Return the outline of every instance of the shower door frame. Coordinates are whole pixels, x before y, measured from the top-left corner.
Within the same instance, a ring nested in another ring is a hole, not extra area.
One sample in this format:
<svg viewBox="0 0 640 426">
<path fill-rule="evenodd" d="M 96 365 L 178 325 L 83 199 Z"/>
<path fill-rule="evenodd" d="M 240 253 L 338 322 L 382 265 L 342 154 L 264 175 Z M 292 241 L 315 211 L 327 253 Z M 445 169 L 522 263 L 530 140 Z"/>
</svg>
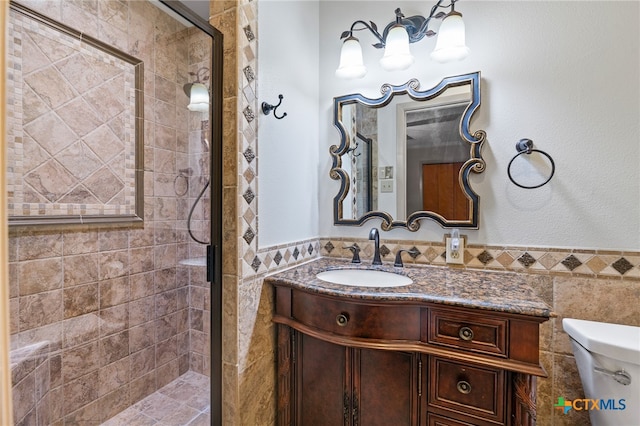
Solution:
<svg viewBox="0 0 640 426">
<path fill-rule="evenodd" d="M 211 96 L 209 115 L 211 134 L 210 159 L 210 173 L 211 227 L 210 243 L 207 247 L 207 280 L 210 284 L 210 313 L 211 317 L 210 360 L 210 412 L 212 425 L 222 425 L 222 258 L 222 251 L 221 247 L 222 237 L 222 144 L 223 140 L 222 121 L 223 102 L 222 98 L 223 78 L 223 36 L 221 32 L 181 3 L 175 0 L 160 0 L 160 2 L 189 21 L 195 26 L 212 37 L 211 76 L 210 84 Z"/>
</svg>

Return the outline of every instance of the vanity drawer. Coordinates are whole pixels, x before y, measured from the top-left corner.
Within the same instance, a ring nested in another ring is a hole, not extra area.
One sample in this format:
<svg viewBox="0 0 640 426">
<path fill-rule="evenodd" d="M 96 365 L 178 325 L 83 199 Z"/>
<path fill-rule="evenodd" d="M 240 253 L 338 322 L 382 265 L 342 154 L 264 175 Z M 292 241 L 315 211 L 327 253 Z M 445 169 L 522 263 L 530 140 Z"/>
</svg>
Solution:
<svg viewBox="0 0 640 426">
<path fill-rule="evenodd" d="M 504 409 L 505 393 L 505 374 L 503 370 L 465 364 L 443 359 L 436 357 L 430 357 L 430 374 L 432 378 L 429 385 L 429 405 L 434 407 L 461 412 L 500 424 L 503 424 L 505 417 Z"/>
<path fill-rule="evenodd" d="M 379 305 L 338 300 L 304 292 L 294 291 L 292 295 L 292 307 L 291 316 L 298 322 L 327 332 L 343 336 L 377 339 L 420 341 L 420 308 L 415 306 L 407 306 Z"/>
<path fill-rule="evenodd" d="M 507 353 L 506 339 L 509 321 L 493 317 L 488 317 L 471 313 L 467 314 L 431 308 L 429 317 L 428 332 L 428 342 L 436 344 L 465 349 L 477 352 L 506 357 Z"/>
</svg>

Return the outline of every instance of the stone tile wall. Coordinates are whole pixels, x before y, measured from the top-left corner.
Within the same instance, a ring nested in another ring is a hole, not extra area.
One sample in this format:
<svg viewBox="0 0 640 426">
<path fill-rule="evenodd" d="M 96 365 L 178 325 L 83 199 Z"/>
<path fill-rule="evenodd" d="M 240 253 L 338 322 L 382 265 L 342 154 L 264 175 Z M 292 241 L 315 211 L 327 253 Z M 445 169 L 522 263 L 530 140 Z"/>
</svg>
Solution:
<svg viewBox="0 0 640 426">
<path fill-rule="evenodd" d="M 51 27 L 45 23 L 11 10 L 10 17 L 12 40 L 9 51 L 8 90 L 12 111 L 7 142 L 10 162 L 8 169 L 8 203 L 10 215 L 25 216 L 57 215 L 134 214 L 135 200 L 135 73 L 135 66 L 115 57 L 113 53 L 84 42 Z"/>
<path fill-rule="evenodd" d="M 179 260 L 201 255 L 202 249 L 190 242 L 186 229 L 187 214 L 208 173 L 208 165 L 200 160 L 209 157 L 200 139 L 201 120 L 188 112 L 183 85 L 191 80 L 189 72 L 204 61 L 198 39 L 180 24 L 149 3 L 140 1 L 93 1 L 73 2 L 60 0 L 36 1 L 27 0 L 23 4 L 111 44 L 144 61 L 145 131 L 144 162 L 144 224 L 135 228 L 72 226 L 61 228 L 10 229 L 10 317 L 14 391 L 14 419 L 17 424 L 98 424 L 168 383 L 191 368 L 201 372 L 207 371 L 208 291 L 201 267 L 182 266 Z M 208 199 L 194 213 L 196 231 L 207 235 Z M 181 170 L 190 168 L 194 171 L 188 178 L 190 191 L 183 195 L 176 180 Z M 17 357 L 33 346 L 43 348 L 30 355 Z"/>
</svg>

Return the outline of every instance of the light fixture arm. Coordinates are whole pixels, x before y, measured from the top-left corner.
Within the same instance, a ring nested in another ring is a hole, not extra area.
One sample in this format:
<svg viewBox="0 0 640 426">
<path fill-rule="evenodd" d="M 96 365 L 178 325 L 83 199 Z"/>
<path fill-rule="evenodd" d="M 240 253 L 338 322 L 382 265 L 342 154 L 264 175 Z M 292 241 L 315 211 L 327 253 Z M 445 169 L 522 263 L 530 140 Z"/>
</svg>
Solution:
<svg viewBox="0 0 640 426">
<path fill-rule="evenodd" d="M 420 15 L 405 17 L 400 8 L 395 9 L 396 19 L 385 27 L 382 34 L 378 31 L 377 26 L 372 20 L 368 22 L 361 20 L 355 21 L 351 26 L 349 31 L 344 31 L 341 35 L 340 39 L 344 39 L 353 36 L 353 32 L 368 29 L 376 38 L 380 42 L 373 44 L 373 47 L 380 49 L 385 48 L 387 35 L 393 26 L 399 24 L 405 27 L 409 36 L 409 42 L 414 43 L 421 40 L 425 37 L 431 37 L 437 34 L 433 30 L 428 29 L 431 19 L 443 19 L 447 14 L 438 10 L 442 8 L 450 8 L 454 12 L 455 4 L 458 0 L 449 0 L 449 4 L 443 5 L 446 0 L 438 0 L 436 4 L 431 8 L 430 15 L 426 18 Z M 359 23 L 365 27 L 356 28 Z"/>
<path fill-rule="evenodd" d="M 367 29 L 380 41 L 372 46 L 379 48 L 384 47 L 385 39 L 382 34 L 377 31 L 377 26 L 372 20 L 368 23 L 361 20 L 356 20 L 351 26 L 349 31 L 344 31 L 339 39 L 343 39 L 348 37 L 352 37 L 354 31 L 359 31 Z M 358 23 L 364 25 L 364 28 L 355 28 Z"/>
</svg>

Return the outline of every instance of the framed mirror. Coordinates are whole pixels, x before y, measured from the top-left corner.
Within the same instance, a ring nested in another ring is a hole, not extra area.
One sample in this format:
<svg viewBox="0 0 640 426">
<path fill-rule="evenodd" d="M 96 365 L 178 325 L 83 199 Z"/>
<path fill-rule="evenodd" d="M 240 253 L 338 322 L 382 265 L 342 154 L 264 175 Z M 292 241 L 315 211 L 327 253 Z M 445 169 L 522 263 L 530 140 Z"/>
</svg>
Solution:
<svg viewBox="0 0 640 426">
<path fill-rule="evenodd" d="M 479 196 L 471 187 L 469 177 L 471 173 L 482 173 L 486 167 L 480 153 L 487 134 L 482 129 L 471 133 L 470 126 L 471 119 L 480 106 L 480 72 L 445 78 L 432 89 L 420 91 L 418 80 L 413 79 L 399 86 L 384 84 L 381 88 L 382 97 L 375 99 L 368 98 L 359 93 L 334 98 L 334 124 L 340 134 L 340 144 L 329 147 L 332 160 L 330 178 L 341 181 L 340 189 L 334 200 L 334 224 L 339 225 L 360 225 L 372 218 L 381 218 L 383 231 L 401 226 L 415 232 L 419 228 L 421 219 L 435 220 L 443 227 L 478 228 Z"/>
</svg>

